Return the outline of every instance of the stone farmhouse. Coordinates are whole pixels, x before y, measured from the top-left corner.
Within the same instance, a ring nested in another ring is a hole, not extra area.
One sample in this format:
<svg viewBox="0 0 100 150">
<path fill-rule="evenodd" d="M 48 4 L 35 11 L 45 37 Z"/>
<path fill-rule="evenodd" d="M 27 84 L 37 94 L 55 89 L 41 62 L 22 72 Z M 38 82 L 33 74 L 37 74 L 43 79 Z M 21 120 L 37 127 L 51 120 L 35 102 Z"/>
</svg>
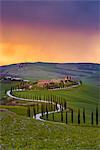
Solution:
<svg viewBox="0 0 100 150">
<path fill-rule="evenodd" d="M 44 80 L 39 80 L 38 79 L 37 86 L 41 87 L 45 87 L 51 84 L 55 84 L 64 83 L 64 84 L 68 82 L 74 81 L 72 77 L 70 76 L 65 76 L 64 78 L 58 79 Z"/>
</svg>

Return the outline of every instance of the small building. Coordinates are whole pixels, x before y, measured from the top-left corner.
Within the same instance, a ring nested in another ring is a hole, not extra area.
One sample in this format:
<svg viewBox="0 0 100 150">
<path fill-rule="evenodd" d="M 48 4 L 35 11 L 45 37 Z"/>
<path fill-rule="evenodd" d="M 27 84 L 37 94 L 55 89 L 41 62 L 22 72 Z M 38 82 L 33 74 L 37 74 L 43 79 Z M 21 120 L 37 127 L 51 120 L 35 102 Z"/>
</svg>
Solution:
<svg viewBox="0 0 100 150">
<path fill-rule="evenodd" d="M 50 85 L 51 80 L 40 80 L 37 82 L 37 86 L 42 87 L 44 87 L 48 85 L 49 83 Z"/>
</svg>

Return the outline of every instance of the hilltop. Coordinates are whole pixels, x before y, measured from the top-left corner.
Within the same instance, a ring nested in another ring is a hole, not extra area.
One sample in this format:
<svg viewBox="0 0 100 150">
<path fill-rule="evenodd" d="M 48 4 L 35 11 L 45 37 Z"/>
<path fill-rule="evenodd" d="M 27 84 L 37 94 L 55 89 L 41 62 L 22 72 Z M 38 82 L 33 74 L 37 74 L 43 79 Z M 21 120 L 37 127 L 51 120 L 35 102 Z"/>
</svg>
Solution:
<svg viewBox="0 0 100 150">
<path fill-rule="evenodd" d="M 99 77 L 100 64 L 92 63 L 49 63 L 41 62 L 37 62 L 35 63 L 21 63 L 8 65 L 4 66 L 0 66 L 0 74 L 6 76 L 21 77 L 19 78 L 27 79 L 32 81 L 40 79 L 49 79 L 63 77 L 66 75 L 70 75 L 76 78 L 90 82 L 93 82 L 98 83 Z"/>
</svg>

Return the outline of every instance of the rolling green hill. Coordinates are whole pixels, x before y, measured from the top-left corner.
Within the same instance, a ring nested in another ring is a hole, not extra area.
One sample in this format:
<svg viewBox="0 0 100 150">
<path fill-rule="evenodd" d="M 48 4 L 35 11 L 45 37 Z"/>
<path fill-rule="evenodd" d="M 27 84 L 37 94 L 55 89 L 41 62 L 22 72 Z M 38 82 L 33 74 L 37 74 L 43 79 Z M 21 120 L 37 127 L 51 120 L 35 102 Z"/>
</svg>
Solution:
<svg viewBox="0 0 100 150">
<path fill-rule="evenodd" d="M 63 77 L 66 75 L 70 75 L 83 81 L 82 86 L 68 90 L 54 91 L 51 92 L 46 90 L 36 91 L 30 91 L 14 92 L 14 95 L 21 97 L 26 97 L 31 98 L 35 95 L 40 95 L 42 96 L 50 94 L 58 96 L 64 98 L 68 103 L 69 107 L 73 108 L 75 112 L 78 108 L 82 109 L 84 106 L 86 109 L 86 122 L 87 122 L 86 126 L 82 126 L 82 121 L 80 125 L 72 124 L 69 122 L 66 126 L 65 121 L 65 112 L 64 115 L 64 123 L 50 122 L 41 122 L 36 120 L 32 118 L 27 117 L 26 112 L 26 108 L 22 106 L 6 106 L 8 105 L 1 106 L 0 113 L 1 117 L 0 118 L 0 129 L 1 133 L 0 148 L 9 150 L 13 149 L 17 150 L 19 149 L 23 150 L 27 149 L 32 150 L 70 150 L 93 149 L 100 150 L 100 138 L 99 134 L 100 128 L 100 123 L 97 127 L 95 124 L 92 127 L 90 124 L 90 112 L 93 111 L 95 116 L 95 109 L 97 104 L 99 107 L 99 115 L 100 113 L 100 104 L 99 97 L 100 99 L 99 90 L 99 78 L 100 64 L 84 63 L 69 63 L 71 64 L 65 63 L 61 64 L 57 63 L 43 63 L 39 62 L 37 63 L 26 63 L 16 64 L 5 66 L 0 67 L 0 94 L 2 102 L 3 101 L 8 99 L 5 95 L 7 90 L 9 90 L 12 86 L 16 86 L 20 82 L 12 81 L 7 82 L 1 78 L 5 76 L 18 77 L 34 81 L 40 79 L 46 79 Z M 60 113 L 55 113 L 55 121 L 59 121 Z M 50 114 L 48 120 L 52 121 L 52 117 Z M 76 111 L 74 118 L 76 118 Z M 26 104 L 24 101 L 21 103 Z M 87 124 L 89 120 L 89 125 Z M 99 119 L 100 122 L 100 116 Z"/>
<path fill-rule="evenodd" d="M 78 126 L 68 125 L 60 123 L 50 122 L 41 122 L 34 119 L 22 116 L 20 116 L 10 111 L 6 110 L 1 112 L 0 113 L 1 117 L 0 124 L 1 138 L 0 142 L 1 148 L 3 150 L 3 149 L 12 150 L 10 149 L 19 150 L 66 150 L 80 150 L 85 149 L 83 150 L 89 149 L 93 150 L 91 149 L 99 150 L 100 148 L 100 143 L 99 141 L 100 135 L 99 133 L 100 129 L 99 127 L 85 126 L 87 127 L 82 126 Z"/>
<path fill-rule="evenodd" d="M 85 81 L 86 82 L 91 83 L 91 82 L 96 84 L 98 85 L 100 66 L 100 64 L 90 63 L 48 63 L 38 62 L 36 63 L 23 63 L 10 65 L 6 66 L 2 66 L 0 67 L 0 71 L 1 75 L 9 76 L 20 77 L 24 79 L 28 79 L 34 81 L 34 80 L 43 79 L 64 77 L 66 75 L 70 75 L 74 77 Z"/>
</svg>

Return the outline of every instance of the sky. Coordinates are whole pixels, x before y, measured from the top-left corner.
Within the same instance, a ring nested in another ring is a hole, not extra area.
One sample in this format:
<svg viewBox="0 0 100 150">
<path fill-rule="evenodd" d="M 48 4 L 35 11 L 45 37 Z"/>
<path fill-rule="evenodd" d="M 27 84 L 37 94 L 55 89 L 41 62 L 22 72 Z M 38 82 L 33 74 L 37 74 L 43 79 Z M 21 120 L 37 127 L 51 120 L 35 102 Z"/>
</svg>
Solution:
<svg viewBox="0 0 100 150">
<path fill-rule="evenodd" d="M 54 0 L 52 1 L 48 0 L 42 1 L 43 0 L 38 1 L 28 0 L 17 0 L 19 1 L 13 0 L 14 1 L 1 0 L 0 3 L 1 12 L 0 19 L 0 65 L 5 65 L 14 63 L 27 62 L 62 62 L 85 62 L 100 63 L 100 5 L 100 1 L 95 1 L 73 0 L 67 1 L 69 0 L 61 1 Z"/>
</svg>

